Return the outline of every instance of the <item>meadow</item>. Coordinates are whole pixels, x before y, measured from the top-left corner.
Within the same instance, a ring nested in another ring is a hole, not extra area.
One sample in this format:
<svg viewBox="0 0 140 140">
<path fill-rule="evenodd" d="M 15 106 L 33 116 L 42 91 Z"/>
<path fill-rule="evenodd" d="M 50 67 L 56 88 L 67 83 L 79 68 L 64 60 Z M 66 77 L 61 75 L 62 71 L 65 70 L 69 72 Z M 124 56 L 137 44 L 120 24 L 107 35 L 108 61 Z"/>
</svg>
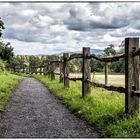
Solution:
<svg viewBox="0 0 140 140">
<path fill-rule="evenodd" d="M 103 137 L 109 137 L 118 138 L 123 137 L 127 138 L 131 137 L 140 137 L 140 115 L 132 116 L 127 116 L 124 112 L 124 103 L 125 98 L 123 93 L 112 92 L 99 88 L 92 87 L 91 90 L 91 94 L 88 95 L 83 98 L 81 98 L 81 82 L 74 82 L 70 81 L 70 87 L 68 88 L 64 88 L 63 84 L 59 82 L 58 78 L 55 79 L 57 80 L 52 80 L 46 76 L 40 75 L 35 75 L 32 77 L 34 77 L 39 80 L 45 85 L 46 85 L 53 94 L 59 98 L 61 102 L 67 106 L 71 111 L 73 113 L 79 117 L 87 121 L 89 124 L 94 125 L 98 128 L 101 133 Z M 108 77 L 111 79 L 112 77 L 112 82 L 117 85 L 117 83 L 122 84 L 124 79 L 123 75 L 113 75 Z M 98 80 L 104 81 L 103 80 L 103 75 L 99 74 L 95 76 Z"/>
<path fill-rule="evenodd" d="M 4 108 L 6 104 L 6 103 L 12 95 L 13 91 L 16 87 L 18 85 L 19 81 L 23 79 L 23 77 L 15 75 L 16 74 L 12 74 L 8 72 L 1 72 L 0 75 L 0 110 L 2 111 Z"/>
<path fill-rule="evenodd" d="M 124 87 L 125 85 L 125 75 L 121 74 L 109 74 L 108 77 L 108 83 L 109 85 L 120 86 Z M 98 73 L 100 72 L 96 73 L 95 72 L 95 76 L 92 72 L 91 75 L 91 80 L 93 81 L 94 80 L 99 83 L 103 83 L 104 85 L 105 81 L 105 77 L 104 73 Z M 82 77 L 82 74 L 80 73 L 72 73 L 71 72 L 70 77 Z"/>
</svg>

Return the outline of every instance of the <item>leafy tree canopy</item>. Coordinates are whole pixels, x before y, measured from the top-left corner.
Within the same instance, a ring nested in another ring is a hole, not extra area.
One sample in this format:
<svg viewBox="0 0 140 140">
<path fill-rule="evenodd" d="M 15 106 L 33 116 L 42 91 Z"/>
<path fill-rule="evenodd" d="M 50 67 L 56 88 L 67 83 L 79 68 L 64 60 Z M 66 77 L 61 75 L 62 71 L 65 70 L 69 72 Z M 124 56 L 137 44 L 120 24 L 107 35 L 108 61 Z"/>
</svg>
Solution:
<svg viewBox="0 0 140 140">
<path fill-rule="evenodd" d="M 9 61 L 11 57 L 13 57 L 14 56 L 13 49 L 10 43 L 9 42 L 5 44 L 4 42 L 0 42 L 0 58 L 5 61 Z"/>
<path fill-rule="evenodd" d="M 116 50 L 113 48 L 116 47 L 112 44 L 110 44 L 109 47 L 105 48 L 104 51 L 104 55 L 106 56 L 115 55 L 116 54 Z"/>
<path fill-rule="evenodd" d="M 0 38 L 2 35 L 2 29 L 6 29 L 4 27 L 4 23 L 1 19 L 0 17 Z"/>
</svg>

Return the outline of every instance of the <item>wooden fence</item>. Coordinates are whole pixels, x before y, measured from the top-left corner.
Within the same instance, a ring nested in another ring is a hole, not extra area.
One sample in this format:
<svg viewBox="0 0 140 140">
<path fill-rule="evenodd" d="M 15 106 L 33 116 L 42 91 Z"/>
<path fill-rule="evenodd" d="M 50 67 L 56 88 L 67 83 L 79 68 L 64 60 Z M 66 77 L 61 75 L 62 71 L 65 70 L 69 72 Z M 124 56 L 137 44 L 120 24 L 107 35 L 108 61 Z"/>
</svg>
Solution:
<svg viewBox="0 0 140 140">
<path fill-rule="evenodd" d="M 104 88 L 108 90 L 115 91 L 122 93 L 125 93 L 125 113 L 130 114 L 132 114 L 139 111 L 139 99 L 140 95 L 139 86 L 139 57 L 140 53 L 139 42 L 139 38 L 125 38 L 125 53 L 121 55 L 105 57 L 98 56 L 94 54 L 90 54 L 90 48 L 83 48 L 83 53 L 79 54 L 75 54 L 69 55 L 69 53 L 64 53 L 63 55 L 63 59 L 60 61 L 56 61 L 54 60 L 45 65 L 31 67 L 27 67 L 22 69 L 22 72 L 30 73 L 31 74 L 35 73 L 35 74 L 39 73 L 41 74 L 48 75 L 52 80 L 55 79 L 55 75 L 59 75 L 60 77 L 60 83 L 64 82 L 64 87 L 70 87 L 69 82 L 70 80 L 75 81 L 80 80 L 78 81 L 82 81 L 82 96 L 86 96 L 85 95 L 90 93 L 91 91 L 91 86 Z M 118 61 L 122 58 L 125 62 L 125 88 L 121 87 L 117 87 L 110 85 L 108 85 L 108 67 L 107 62 L 113 62 Z M 96 83 L 91 81 L 91 76 L 90 71 L 91 73 L 90 64 L 90 59 L 95 59 L 97 60 L 105 63 L 105 84 Z M 82 69 L 82 77 L 80 78 L 73 78 L 69 77 L 69 65 L 68 67 L 69 62 L 73 59 L 77 59 L 80 58 L 83 60 Z M 59 63 L 60 69 L 60 73 L 55 73 L 55 65 Z M 41 69 L 38 72 L 37 69 Z"/>
</svg>

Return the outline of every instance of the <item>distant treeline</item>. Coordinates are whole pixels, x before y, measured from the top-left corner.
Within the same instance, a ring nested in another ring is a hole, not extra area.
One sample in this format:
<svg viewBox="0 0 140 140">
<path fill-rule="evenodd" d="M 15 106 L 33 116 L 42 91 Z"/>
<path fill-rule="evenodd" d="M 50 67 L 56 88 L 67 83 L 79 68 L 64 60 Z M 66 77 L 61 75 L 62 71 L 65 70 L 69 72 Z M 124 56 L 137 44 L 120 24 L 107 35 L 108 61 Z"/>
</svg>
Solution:
<svg viewBox="0 0 140 140">
<path fill-rule="evenodd" d="M 123 60 L 121 61 L 114 62 L 112 63 L 108 63 L 109 71 L 109 73 L 124 73 L 124 70 L 125 64 Z M 115 48 L 113 44 L 111 44 L 106 48 L 105 48 L 104 52 L 101 54 L 99 55 L 104 56 L 112 56 L 120 54 L 123 54 L 124 52 L 124 48 L 122 47 L 121 46 L 117 52 L 115 49 L 113 48 Z M 104 70 L 104 66 L 105 66 L 104 62 L 101 62 L 97 60 L 93 59 L 91 59 L 90 64 L 91 68 L 91 72 L 103 72 Z M 81 72 L 82 60 L 80 59 L 76 59 L 71 61 L 70 62 L 70 71 L 73 72 Z"/>
<path fill-rule="evenodd" d="M 26 55 L 17 55 L 12 57 L 7 65 L 8 68 L 12 67 L 21 68 L 28 66 L 34 66 L 46 64 L 48 61 L 53 60 L 60 60 L 61 58 L 60 56 L 52 55 L 37 56 L 31 55 L 32 56 Z M 117 61 L 119 62 L 108 63 L 109 67 L 109 72 L 112 73 L 124 73 L 124 61 Z M 82 59 L 75 59 L 69 62 L 70 73 L 71 72 L 81 72 L 82 64 Z M 98 72 L 103 72 L 104 70 L 104 63 L 96 60 L 95 59 L 91 59 L 90 63 L 91 67 L 91 72 L 97 71 Z M 119 52 L 114 49 L 114 45 L 111 44 L 111 45 L 104 50 L 103 54 L 101 54 L 99 55 L 105 56 L 121 54 L 123 53 L 123 48 L 120 48 Z"/>
</svg>

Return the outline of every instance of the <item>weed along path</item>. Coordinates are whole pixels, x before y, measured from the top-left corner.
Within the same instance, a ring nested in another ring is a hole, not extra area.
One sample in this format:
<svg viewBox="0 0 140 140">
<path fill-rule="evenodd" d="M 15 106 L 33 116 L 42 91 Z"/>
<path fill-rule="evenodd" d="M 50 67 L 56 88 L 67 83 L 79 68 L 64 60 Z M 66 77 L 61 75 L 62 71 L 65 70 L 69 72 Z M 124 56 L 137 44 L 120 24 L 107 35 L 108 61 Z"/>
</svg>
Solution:
<svg viewBox="0 0 140 140">
<path fill-rule="evenodd" d="M 95 138 L 100 137 L 100 134 L 92 127 L 85 122 L 77 118 L 67 109 L 60 102 L 54 95 L 50 94 L 46 87 L 44 87 L 41 83 L 36 80 L 32 78 L 27 78 L 23 80 L 15 91 L 13 96 L 8 103 L 5 111 L 0 113 L 0 137 L 3 138 L 36 138 L 34 137 L 40 138 L 38 137 L 55 138 Z"/>
</svg>

